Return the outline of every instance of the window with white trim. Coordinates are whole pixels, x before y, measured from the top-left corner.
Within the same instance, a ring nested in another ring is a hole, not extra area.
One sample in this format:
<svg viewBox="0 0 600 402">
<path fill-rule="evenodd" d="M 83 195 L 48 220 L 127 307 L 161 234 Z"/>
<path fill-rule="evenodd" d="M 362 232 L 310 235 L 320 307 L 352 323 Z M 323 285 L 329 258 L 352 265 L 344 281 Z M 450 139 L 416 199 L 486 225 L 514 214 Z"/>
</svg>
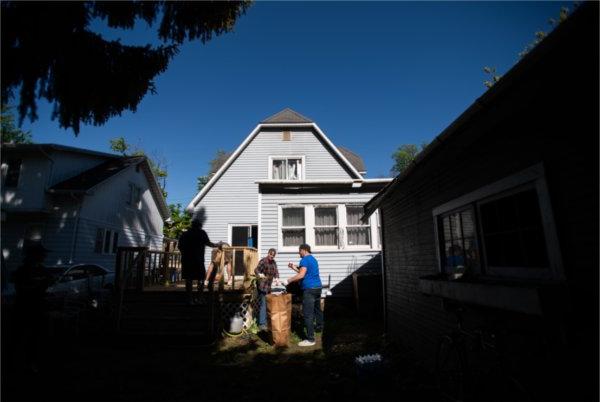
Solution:
<svg viewBox="0 0 600 402">
<path fill-rule="evenodd" d="M 96 238 L 94 245 L 94 252 L 98 254 L 117 254 L 119 232 L 116 231 L 102 228 L 97 228 Z"/>
<path fill-rule="evenodd" d="M 363 206 L 361 205 L 346 205 L 346 220 L 347 246 L 371 246 L 371 229 L 369 223 L 365 223 L 360 219 L 364 213 Z"/>
<path fill-rule="evenodd" d="M 296 247 L 306 242 L 305 211 L 305 207 L 286 207 L 282 209 L 282 220 L 281 224 L 282 238 L 282 245 L 285 247 Z"/>
<path fill-rule="evenodd" d="M 303 176 L 303 157 L 292 156 L 294 157 L 270 157 L 270 178 L 273 180 L 302 180 Z"/>
<path fill-rule="evenodd" d="M 559 249 L 542 168 L 537 166 L 474 192 L 456 201 L 452 201 L 445 207 L 438 207 L 434 211 L 441 271 L 449 275 L 461 275 L 466 272 L 477 275 L 532 279 L 557 278 L 561 276 L 562 272 Z"/>
<path fill-rule="evenodd" d="M 336 206 L 314 206 L 314 226 L 315 246 L 338 246 L 338 215 Z"/>
<path fill-rule="evenodd" d="M 363 214 L 363 205 L 355 205 L 335 204 L 331 205 L 315 204 L 289 205 L 280 205 L 279 222 L 279 243 L 280 251 L 297 251 L 297 247 L 303 243 L 308 243 L 316 250 L 328 251 L 335 250 L 370 250 L 374 247 L 372 239 L 376 236 L 377 226 L 374 221 L 370 219 L 364 224 L 360 219 Z"/>
</svg>

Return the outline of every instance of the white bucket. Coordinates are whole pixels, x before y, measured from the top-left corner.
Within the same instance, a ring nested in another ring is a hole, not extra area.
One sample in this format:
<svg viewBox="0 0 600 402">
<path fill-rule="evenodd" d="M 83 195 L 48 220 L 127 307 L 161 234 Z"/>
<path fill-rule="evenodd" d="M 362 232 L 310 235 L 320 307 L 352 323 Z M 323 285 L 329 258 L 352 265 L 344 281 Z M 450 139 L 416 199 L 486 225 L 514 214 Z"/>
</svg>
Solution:
<svg viewBox="0 0 600 402">
<path fill-rule="evenodd" d="M 237 315 L 233 317 L 232 318 L 230 322 L 230 327 L 228 332 L 233 334 L 237 334 L 242 332 L 243 326 L 243 318 Z"/>
</svg>

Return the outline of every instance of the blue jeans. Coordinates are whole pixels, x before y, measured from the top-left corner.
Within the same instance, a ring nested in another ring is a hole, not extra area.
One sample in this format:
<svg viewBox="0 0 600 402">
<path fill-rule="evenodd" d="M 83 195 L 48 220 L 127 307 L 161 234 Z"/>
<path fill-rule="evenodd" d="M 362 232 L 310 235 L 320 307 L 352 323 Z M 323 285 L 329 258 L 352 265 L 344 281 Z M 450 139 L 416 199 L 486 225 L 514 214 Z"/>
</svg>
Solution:
<svg viewBox="0 0 600 402">
<path fill-rule="evenodd" d="M 258 324 L 260 326 L 266 326 L 267 324 L 267 314 L 266 295 L 268 294 L 260 290 L 257 290 L 258 294 L 259 305 Z"/>
<path fill-rule="evenodd" d="M 303 314 L 306 330 L 307 340 L 311 341 L 315 341 L 315 336 L 314 334 L 315 326 L 316 321 L 316 328 L 322 329 L 323 325 L 323 313 L 321 309 L 321 288 L 317 288 L 313 289 L 303 289 Z"/>
</svg>

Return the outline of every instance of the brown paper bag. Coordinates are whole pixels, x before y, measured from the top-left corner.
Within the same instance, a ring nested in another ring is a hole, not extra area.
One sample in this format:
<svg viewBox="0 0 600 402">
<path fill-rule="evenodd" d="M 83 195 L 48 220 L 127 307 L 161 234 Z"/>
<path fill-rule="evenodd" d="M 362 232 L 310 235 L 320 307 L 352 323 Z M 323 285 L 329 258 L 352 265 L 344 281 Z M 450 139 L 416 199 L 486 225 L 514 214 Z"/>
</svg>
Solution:
<svg viewBox="0 0 600 402">
<path fill-rule="evenodd" d="M 267 302 L 267 310 L 274 346 L 288 346 L 289 338 L 291 329 L 292 309 L 292 294 L 285 294 L 277 295 L 269 294 L 266 296 Z"/>
</svg>

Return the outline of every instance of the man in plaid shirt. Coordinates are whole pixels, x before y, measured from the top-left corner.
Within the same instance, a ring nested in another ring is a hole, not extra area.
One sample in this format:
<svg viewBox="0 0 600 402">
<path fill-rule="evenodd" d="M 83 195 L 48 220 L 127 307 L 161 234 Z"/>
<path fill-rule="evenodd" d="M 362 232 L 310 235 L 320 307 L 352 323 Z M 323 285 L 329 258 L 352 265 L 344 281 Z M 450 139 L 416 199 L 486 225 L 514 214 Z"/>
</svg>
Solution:
<svg viewBox="0 0 600 402">
<path fill-rule="evenodd" d="M 268 249 L 268 255 L 259 261 L 258 265 L 255 270 L 255 275 L 259 278 L 257 287 L 257 291 L 259 300 L 259 315 L 258 319 L 259 329 L 263 331 L 267 330 L 267 318 L 266 295 L 271 292 L 271 289 L 273 278 L 279 278 L 279 274 L 275 260 L 276 252 L 274 248 Z"/>
</svg>

